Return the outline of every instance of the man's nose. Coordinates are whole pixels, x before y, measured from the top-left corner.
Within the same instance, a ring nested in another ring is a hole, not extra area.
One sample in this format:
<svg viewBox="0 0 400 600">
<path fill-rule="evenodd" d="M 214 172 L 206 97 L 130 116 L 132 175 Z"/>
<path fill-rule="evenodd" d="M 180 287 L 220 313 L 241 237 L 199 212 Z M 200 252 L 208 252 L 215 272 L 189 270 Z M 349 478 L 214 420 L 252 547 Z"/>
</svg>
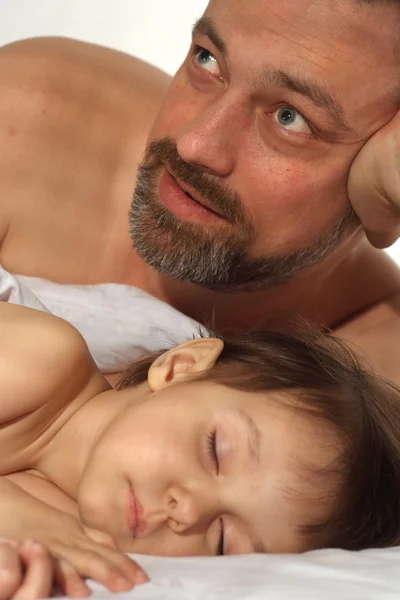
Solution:
<svg viewBox="0 0 400 600">
<path fill-rule="evenodd" d="M 245 123 L 244 109 L 231 101 L 231 103 L 223 95 L 219 100 L 208 106 L 201 113 L 183 128 L 177 138 L 177 150 L 182 159 L 188 163 L 198 165 L 211 175 L 222 177 L 228 177 L 235 168 L 237 153 L 241 145 L 241 136 Z"/>
<path fill-rule="evenodd" d="M 198 491 L 191 490 L 182 486 L 175 486 L 168 489 L 167 506 L 166 511 L 169 525 L 174 532 L 178 533 L 182 533 L 194 527 L 201 525 L 205 526 L 215 518 L 212 503 L 204 494 Z"/>
</svg>

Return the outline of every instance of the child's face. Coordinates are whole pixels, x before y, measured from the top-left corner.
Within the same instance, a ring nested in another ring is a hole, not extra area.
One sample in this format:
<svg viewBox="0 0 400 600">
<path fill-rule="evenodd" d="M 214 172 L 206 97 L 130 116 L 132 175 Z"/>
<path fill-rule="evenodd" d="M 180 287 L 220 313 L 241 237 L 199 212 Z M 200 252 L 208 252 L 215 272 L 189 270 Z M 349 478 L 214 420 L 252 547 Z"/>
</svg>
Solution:
<svg viewBox="0 0 400 600">
<path fill-rule="evenodd" d="M 221 529 L 224 533 L 224 554 L 262 552 L 300 552 L 308 549 L 298 530 L 300 526 L 325 516 L 330 507 L 322 507 L 317 500 L 324 495 L 318 475 L 313 478 L 309 467 L 322 469 L 331 464 L 339 451 L 337 441 L 329 429 L 300 410 L 296 412 L 275 395 L 240 392 L 208 381 L 176 383 L 149 394 L 144 401 L 130 405 L 111 424 L 99 440 L 88 460 L 79 489 L 78 502 L 82 520 L 87 526 L 110 533 L 121 550 L 154 555 L 212 555 L 221 551 Z M 133 390 L 127 389 L 117 393 L 128 396 Z"/>
</svg>

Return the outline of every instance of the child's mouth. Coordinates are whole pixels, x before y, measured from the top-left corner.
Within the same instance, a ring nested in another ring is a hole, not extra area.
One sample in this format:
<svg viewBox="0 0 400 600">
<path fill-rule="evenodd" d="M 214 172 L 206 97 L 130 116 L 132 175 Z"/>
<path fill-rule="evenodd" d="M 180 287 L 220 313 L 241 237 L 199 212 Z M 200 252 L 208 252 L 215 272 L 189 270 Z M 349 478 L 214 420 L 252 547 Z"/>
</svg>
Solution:
<svg viewBox="0 0 400 600">
<path fill-rule="evenodd" d="M 145 526 L 145 522 L 143 516 L 143 509 L 136 497 L 133 488 L 131 484 L 129 484 L 128 496 L 127 501 L 127 516 L 129 528 L 134 538 L 138 537 L 138 536 L 144 532 Z"/>
</svg>

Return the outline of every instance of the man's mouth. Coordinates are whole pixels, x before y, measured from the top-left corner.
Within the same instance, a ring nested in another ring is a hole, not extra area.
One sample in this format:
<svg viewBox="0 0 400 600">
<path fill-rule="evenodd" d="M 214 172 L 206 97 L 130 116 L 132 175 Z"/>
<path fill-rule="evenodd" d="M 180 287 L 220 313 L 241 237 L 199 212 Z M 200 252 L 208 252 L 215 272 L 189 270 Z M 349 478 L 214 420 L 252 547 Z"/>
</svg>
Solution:
<svg viewBox="0 0 400 600">
<path fill-rule="evenodd" d="M 188 185 L 180 181 L 166 169 L 165 170 L 160 180 L 159 193 L 160 201 L 173 213 L 177 216 L 189 221 L 202 222 L 208 224 L 219 221 L 225 220 L 223 216 L 216 211 L 207 200 L 202 197 Z"/>
<path fill-rule="evenodd" d="M 194 191 L 186 184 L 178 180 L 175 176 L 171 174 L 177 184 L 190 198 L 208 210 L 215 214 L 221 218 L 224 216 L 212 206 L 207 199 L 203 198 L 201 195 Z"/>
</svg>

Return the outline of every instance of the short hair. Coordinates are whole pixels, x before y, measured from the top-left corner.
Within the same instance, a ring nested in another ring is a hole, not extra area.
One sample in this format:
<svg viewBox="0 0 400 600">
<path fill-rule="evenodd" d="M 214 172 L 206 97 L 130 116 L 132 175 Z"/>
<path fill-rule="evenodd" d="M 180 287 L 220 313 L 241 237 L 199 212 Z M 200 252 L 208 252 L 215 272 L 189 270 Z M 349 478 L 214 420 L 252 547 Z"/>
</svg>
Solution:
<svg viewBox="0 0 400 600">
<path fill-rule="evenodd" d="M 333 547 L 352 550 L 400 545 L 400 391 L 395 385 L 380 378 L 362 364 L 355 354 L 345 344 L 326 332 L 317 331 L 310 326 L 298 325 L 290 334 L 285 331 L 256 331 L 225 338 L 222 354 L 214 367 L 200 375 L 197 379 L 215 382 L 236 390 L 255 392 L 282 391 L 298 396 L 300 409 L 323 421 L 333 428 L 340 441 L 340 455 L 332 470 L 336 486 L 330 496 L 332 509 L 327 519 L 300 527 L 311 549 Z M 120 377 L 117 390 L 146 382 L 149 368 L 160 352 L 133 364 Z"/>
</svg>

